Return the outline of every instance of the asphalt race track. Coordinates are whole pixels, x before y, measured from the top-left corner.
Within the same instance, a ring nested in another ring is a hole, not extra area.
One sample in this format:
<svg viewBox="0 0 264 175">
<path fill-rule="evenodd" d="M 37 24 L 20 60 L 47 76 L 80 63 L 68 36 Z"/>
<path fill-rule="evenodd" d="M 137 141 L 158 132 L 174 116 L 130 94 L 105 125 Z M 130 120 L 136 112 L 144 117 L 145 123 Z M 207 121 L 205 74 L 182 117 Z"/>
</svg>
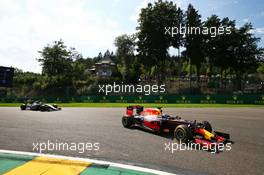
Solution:
<svg viewBox="0 0 264 175">
<path fill-rule="evenodd" d="M 0 110 L 0 149 L 32 152 L 33 148 L 32 143 L 52 141 L 53 142 L 81 143 L 88 142 L 94 143 L 98 142 L 101 148 L 97 151 L 93 150 L 82 153 L 75 151 L 44 151 L 46 153 L 98 159 L 147 167 L 179 174 L 263 174 L 264 170 L 264 136 L 263 132 L 264 122 L 264 108 L 167 108 L 163 110 L 166 113 L 173 114 L 177 114 L 186 119 L 202 121 L 207 119 L 212 124 L 214 129 L 224 131 L 230 133 L 232 141 L 234 141 L 231 151 L 225 151 L 215 154 L 200 150 L 178 151 L 172 153 L 165 149 L 165 143 L 174 142 L 170 137 L 164 137 L 137 129 L 129 129 L 123 128 L 121 121 L 121 117 L 126 110 L 122 108 L 63 108 L 62 111 L 54 112 L 44 112 L 22 111 L 18 108 L 8 107 L 2 107 Z"/>
</svg>

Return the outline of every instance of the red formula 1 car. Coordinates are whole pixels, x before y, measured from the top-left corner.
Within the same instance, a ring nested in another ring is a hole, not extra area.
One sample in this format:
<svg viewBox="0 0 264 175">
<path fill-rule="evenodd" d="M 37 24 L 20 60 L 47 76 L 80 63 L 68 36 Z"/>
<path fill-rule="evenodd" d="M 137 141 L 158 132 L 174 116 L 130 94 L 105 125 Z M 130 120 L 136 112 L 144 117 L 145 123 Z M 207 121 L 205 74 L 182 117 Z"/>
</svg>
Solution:
<svg viewBox="0 0 264 175">
<path fill-rule="evenodd" d="M 211 124 L 207 121 L 203 121 L 201 124 L 195 121 L 191 121 L 182 119 L 178 116 L 174 117 L 164 114 L 163 113 L 161 108 L 148 108 L 144 109 L 143 106 L 128 106 L 126 111 L 126 115 L 122 116 L 122 123 L 124 127 L 128 128 L 132 126 L 132 125 L 136 125 L 140 127 L 145 129 L 150 130 L 156 133 L 170 133 L 179 141 L 187 143 L 188 142 L 192 142 L 203 145 L 210 146 L 214 143 L 214 145 L 218 143 L 224 143 L 228 142 L 230 138 L 229 134 L 217 131 L 212 132 Z"/>
</svg>

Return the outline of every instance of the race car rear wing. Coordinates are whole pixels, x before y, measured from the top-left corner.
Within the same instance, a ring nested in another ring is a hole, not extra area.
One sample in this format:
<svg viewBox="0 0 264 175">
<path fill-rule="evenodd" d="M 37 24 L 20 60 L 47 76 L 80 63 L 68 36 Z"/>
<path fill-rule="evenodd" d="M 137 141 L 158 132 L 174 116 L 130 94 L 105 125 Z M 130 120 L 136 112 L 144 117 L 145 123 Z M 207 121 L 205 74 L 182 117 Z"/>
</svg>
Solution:
<svg viewBox="0 0 264 175">
<path fill-rule="evenodd" d="M 144 107 L 139 105 L 134 105 L 132 106 L 128 106 L 126 112 L 127 115 L 129 116 L 136 115 L 140 115 L 140 114 L 144 109 Z"/>
</svg>

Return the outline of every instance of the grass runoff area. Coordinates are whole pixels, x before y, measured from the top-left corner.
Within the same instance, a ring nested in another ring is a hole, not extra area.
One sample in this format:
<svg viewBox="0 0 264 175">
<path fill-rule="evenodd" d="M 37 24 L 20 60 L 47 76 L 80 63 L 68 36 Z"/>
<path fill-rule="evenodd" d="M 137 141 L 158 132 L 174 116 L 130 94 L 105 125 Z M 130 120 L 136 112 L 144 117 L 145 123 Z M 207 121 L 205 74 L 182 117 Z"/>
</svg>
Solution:
<svg viewBox="0 0 264 175">
<path fill-rule="evenodd" d="M 56 103 L 58 106 L 63 107 L 126 107 L 130 105 L 141 105 L 145 107 L 164 107 L 168 108 L 172 107 L 187 108 L 211 108 L 209 107 L 216 108 L 220 108 L 227 107 L 225 108 L 234 107 L 264 107 L 264 105 L 244 104 L 173 104 L 155 103 Z M 22 104 L 20 103 L 0 103 L 0 107 L 18 107 Z"/>
</svg>

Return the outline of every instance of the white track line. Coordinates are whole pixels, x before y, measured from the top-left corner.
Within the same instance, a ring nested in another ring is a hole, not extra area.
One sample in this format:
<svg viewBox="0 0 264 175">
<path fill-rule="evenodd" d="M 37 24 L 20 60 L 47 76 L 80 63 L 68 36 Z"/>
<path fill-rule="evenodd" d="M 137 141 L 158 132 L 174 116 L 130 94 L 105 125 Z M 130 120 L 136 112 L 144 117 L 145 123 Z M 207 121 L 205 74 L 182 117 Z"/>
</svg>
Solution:
<svg viewBox="0 0 264 175">
<path fill-rule="evenodd" d="M 97 160 L 93 159 L 89 159 L 76 157 L 71 157 L 58 155 L 46 154 L 36 153 L 19 151 L 1 150 L 0 148 L 0 153 L 18 154 L 21 155 L 39 156 L 41 156 L 55 158 L 60 158 L 70 160 L 74 160 L 87 162 L 99 164 L 106 164 L 111 166 L 114 167 L 127 169 L 144 172 L 147 173 L 151 173 L 161 175 L 176 175 L 178 174 L 174 174 L 152 169 L 135 166 L 122 164 L 105 161 Z"/>
</svg>

